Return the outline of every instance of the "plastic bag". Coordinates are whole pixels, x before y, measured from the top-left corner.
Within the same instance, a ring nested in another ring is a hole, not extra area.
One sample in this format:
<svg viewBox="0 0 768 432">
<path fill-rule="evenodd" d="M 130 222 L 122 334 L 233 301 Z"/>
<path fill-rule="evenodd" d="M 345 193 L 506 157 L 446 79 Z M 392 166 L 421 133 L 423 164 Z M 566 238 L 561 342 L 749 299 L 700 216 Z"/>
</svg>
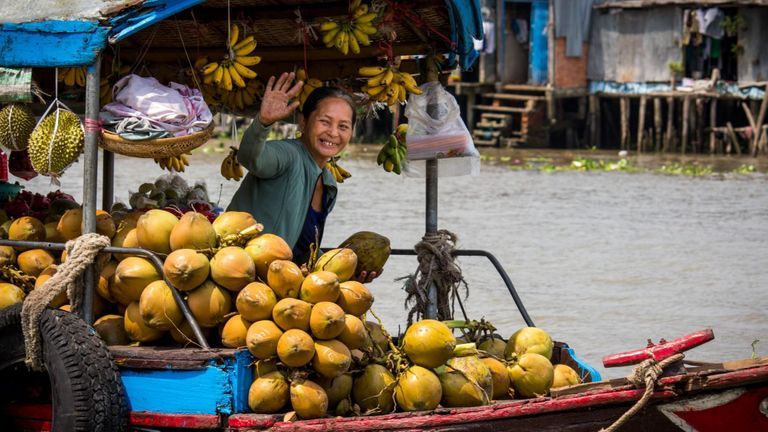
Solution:
<svg viewBox="0 0 768 432">
<path fill-rule="evenodd" d="M 426 174 L 425 160 L 438 159 L 438 176 L 478 175 L 479 171 L 479 153 L 475 147 L 472 137 L 460 116 L 460 109 L 454 97 L 443 88 L 439 82 L 428 82 L 419 87 L 423 90 L 421 95 L 410 94 L 405 111 L 409 123 L 406 141 L 408 152 L 405 173 L 411 176 L 422 177 Z"/>
</svg>

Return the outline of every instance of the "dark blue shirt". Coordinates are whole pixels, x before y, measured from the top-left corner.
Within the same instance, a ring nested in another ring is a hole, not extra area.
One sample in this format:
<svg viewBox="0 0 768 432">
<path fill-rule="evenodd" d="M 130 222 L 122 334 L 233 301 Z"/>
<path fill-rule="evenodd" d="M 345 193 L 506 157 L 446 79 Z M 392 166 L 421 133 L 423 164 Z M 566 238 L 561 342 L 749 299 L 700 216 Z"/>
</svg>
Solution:
<svg viewBox="0 0 768 432">
<path fill-rule="evenodd" d="M 328 214 L 324 198 L 321 211 L 317 211 L 310 205 L 303 227 L 298 240 L 293 249 L 293 261 L 300 265 L 308 261 L 311 244 L 316 243 L 318 247 L 322 238 L 324 226 Z"/>
</svg>

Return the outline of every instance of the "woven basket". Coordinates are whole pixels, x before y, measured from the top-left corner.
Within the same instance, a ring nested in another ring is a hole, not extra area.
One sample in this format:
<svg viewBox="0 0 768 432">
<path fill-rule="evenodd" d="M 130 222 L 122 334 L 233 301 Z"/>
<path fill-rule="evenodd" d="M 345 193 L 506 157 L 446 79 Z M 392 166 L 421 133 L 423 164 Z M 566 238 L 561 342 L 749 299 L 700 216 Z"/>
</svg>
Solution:
<svg viewBox="0 0 768 432">
<path fill-rule="evenodd" d="M 183 136 L 177 137 L 138 141 L 125 140 L 116 134 L 103 130 L 101 135 L 100 146 L 104 149 L 114 153 L 132 157 L 145 158 L 162 158 L 181 155 L 201 146 L 209 140 L 212 135 L 215 126 L 213 122 L 204 129 L 195 133 Z"/>
</svg>

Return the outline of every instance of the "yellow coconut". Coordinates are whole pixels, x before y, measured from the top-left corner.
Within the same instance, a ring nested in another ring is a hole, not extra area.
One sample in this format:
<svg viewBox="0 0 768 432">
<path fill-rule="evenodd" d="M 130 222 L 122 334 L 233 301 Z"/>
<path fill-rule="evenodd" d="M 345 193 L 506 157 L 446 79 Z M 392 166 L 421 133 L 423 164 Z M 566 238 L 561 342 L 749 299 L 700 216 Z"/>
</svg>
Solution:
<svg viewBox="0 0 768 432">
<path fill-rule="evenodd" d="M 231 291 L 237 292 L 247 285 L 255 280 L 255 269 L 254 262 L 246 252 L 240 247 L 230 246 L 219 250 L 210 261 L 210 270 L 211 278 L 219 285 Z"/>
<path fill-rule="evenodd" d="M 267 273 L 267 283 L 275 292 L 279 298 L 297 298 L 304 278 L 304 276 L 299 266 L 291 261 L 285 260 L 275 260 L 270 263 Z"/>
<path fill-rule="evenodd" d="M 520 356 L 515 363 L 511 364 L 507 368 L 516 396 L 520 396 L 524 398 L 529 398 L 541 396 L 545 396 L 549 391 L 554 381 L 554 369 L 549 360 L 545 356 L 532 352 L 528 352 Z"/>
<path fill-rule="evenodd" d="M 66 241 L 60 234 L 57 229 L 58 222 L 54 221 L 43 224 L 45 228 L 46 232 L 45 242 L 49 242 L 58 243 L 62 243 Z"/>
<path fill-rule="evenodd" d="M 216 246 L 217 240 L 216 233 L 212 225 L 205 215 L 195 212 L 187 212 L 182 216 L 177 224 L 173 228 L 169 239 L 171 250 L 188 249 L 200 250 L 207 249 L 212 249 Z"/>
<path fill-rule="evenodd" d="M 25 299 L 25 294 L 23 290 L 19 287 L 15 285 L 10 283 L 0 282 L 0 309 L 3 309 L 17 303 L 21 303 Z"/>
<path fill-rule="evenodd" d="M 344 282 L 350 279 L 354 274 L 357 263 L 357 257 L 353 249 L 343 248 L 333 249 L 325 253 L 319 258 L 312 271 L 330 271 L 337 275 L 340 282 Z"/>
<path fill-rule="evenodd" d="M 389 370 L 383 366 L 378 364 L 369 364 L 364 368 L 363 373 L 354 380 L 352 392 L 353 401 L 360 407 L 361 413 L 382 414 L 392 412 L 395 408 L 393 400 L 395 378 Z"/>
<path fill-rule="evenodd" d="M 251 411 L 257 414 L 270 414 L 280 412 L 287 402 L 290 396 L 290 390 L 288 382 L 280 372 L 275 371 L 263 375 L 255 379 L 250 387 L 248 397 L 248 403 Z"/>
<path fill-rule="evenodd" d="M 113 299 L 124 305 L 134 302 L 138 302 L 145 287 L 151 283 L 161 279 L 161 276 L 150 261 L 139 257 L 128 257 L 119 263 L 116 268 L 110 287 L 110 292 Z"/>
<path fill-rule="evenodd" d="M 303 331 L 298 329 L 289 329 L 279 339 L 277 345 L 277 354 L 280 360 L 286 365 L 290 367 L 300 367 L 306 365 L 313 359 L 315 352 L 315 347 L 314 342 L 310 335 Z"/>
<path fill-rule="evenodd" d="M 57 270 L 57 266 L 54 264 L 49 266 L 40 273 L 37 277 L 35 281 L 34 289 L 39 289 L 43 284 L 55 274 Z M 53 299 L 49 304 L 50 307 L 57 308 L 63 305 L 68 302 L 67 293 L 65 289 Z"/>
<path fill-rule="evenodd" d="M 164 261 L 163 272 L 173 286 L 182 291 L 189 291 L 201 285 L 208 277 L 210 270 L 209 260 L 206 256 L 191 249 L 177 249 L 169 254 Z"/>
<path fill-rule="evenodd" d="M 339 296 L 340 291 L 339 284 L 339 280 L 335 273 L 324 271 L 318 271 L 309 274 L 302 283 L 299 295 L 299 298 L 309 303 L 330 302 L 336 302 Z"/>
<path fill-rule="evenodd" d="M 111 315 L 105 315 L 96 320 L 93 327 L 108 346 L 117 345 L 128 345 L 130 341 L 124 326 L 124 317 L 119 315 L 109 314 Z"/>
<path fill-rule="evenodd" d="M 407 329 L 403 339 L 403 349 L 411 361 L 416 364 L 429 368 L 435 368 L 443 364 L 453 356 L 453 351 L 456 345 L 455 338 L 450 330 L 444 323 L 434 320 L 422 320 L 413 324 Z"/>
<path fill-rule="evenodd" d="M 323 388 L 313 381 L 299 379 L 292 382 L 290 388 L 290 394 L 291 404 L 299 419 L 311 419 L 325 417 L 328 407 L 328 398 Z"/>
<path fill-rule="evenodd" d="M 581 379 L 576 371 L 572 368 L 566 365 L 562 364 L 554 365 L 554 376 L 553 381 L 552 388 L 568 386 L 575 385 L 581 383 Z"/>
<path fill-rule="evenodd" d="M 346 314 L 344 321 L 344 328 L 338 337 L 338 339 L 346 345 L 351 350 L 357 349 L 362 350 L 367 350 L 371 348 L 371 340 L 363 322 L 357 317 L 353 315 Z"/>
<path fill-rule="evenodd" d="M 261 234 L 261 235 L 249 241 L 246 245 L 245 249 L 254 262 L 255 266 L 256 274 L 261 280 L 266 280 L 268 269 L 271 263 L 276 260 L 292 260 L 293 256 L 291 247 L 279 236 L 272 234 Z"/>
<path fill-rule="evenodd" d="M 244 319 L 240 314 L 236 314 L 228 319 L 222 328 L 221 335 L 222 345 L 229 348 L 237 348 L 246 346 L 246 336 L 249 328 L 252 323 Z"/>
<path fill-rule="evenodd" d="M 445 367 L 441 367 L 436 370 L 442 387 L 441 405 L 445 407 L 458 407 L 479 406 L 489 404 L 493 394 L 493 378 L 490 371 L 484 362 L 475 355 L 468 355 L 449 359 Z"/>
<path fill-rule="evenodd" d="M 325 391 L 328 397 L 329 404 L 329 408 L 334 408 L 343 400 L 348 398 L 351 394 L 353 383 L 353 379 L 350 373 L 346 373 L 333 378 L 326 378 L 322 377 L 318 379 L 318 383 Z"/>
<path fill-rule="evenodd" d="M 26 274 L 31 276 L 36 277 L 47 267 L 55 263 L 55 259 L 51 253 L 43 249 L 32 249 L 20 253 L 17 257 L 17 264 L 20 270 Z"/>
<path fill-rule="evenodd" d="M 351 364 L 351 354 L 347 346 L 337 340 L 334 339 L 330 340 L 315 341 L 315 353 L 312 362 L 314 370 L 324 377 L 329 378 L 335 378 L 347 372 Z"/>
<path fill-rule="evenodd" d="M 366 321 L 364 324 L 369 334 L 374 345 L 376 346 L 385 353 L 390 350 L 389 341 L 382 327 L 377 323 L 370 321 Z"/>
<path fill-rule="evenodd" d="M 66 240 L 71 240 L 78 237 L 82 234 L 82 224 L 83 210 L 80 208 L 74 208 L 66 211 L 59 220 L 56 228 L 60 236 Z M 107 236 L 111 239 L 115 236 L 116 230 L 114 222 L 110 214 L 103 210 L 96 210 L 96 229 L 97 233 Z"/>
<path fill-rule="evenodd" d="M 435 409 L 439 405 L 442 395 L 442 389 L 439 378 L 429 369 L 416 365 L 414 365 L 401 374 L 398 378 L 395 388 L 395 399 L 399 407 L 404 411 L 426 411 Z"/>
<path fill-rule="evenodd" d="M 494 356 L 498 358 L 504 358 L 504 353 L 506 346 L 506 342 L 502 339 L 498 337 L 492 336 L 493 337 L 488 337 L 482 340 L 477 346 L 478 350 L 485 352 L 487 355 Z"/>
<path fill-rule="evenodd" d="M 225 320 L 225 316 L 230 312 L 232 304 L 231 296 L 228 291 L 220 287 L 213 282 L 208 280 L 199 287 L 190 292 L 187 300 L 190 311 L 201 327 L 214 327 Z"/>
<path fill-rule="evenodd" d="M 10 246 L 0 246 L 0 267 L 2 267 L 15 264 L 17 255 L 15 250 Z"/>
<path fill-rule="evenodd" d="M 149 327 L 144 321 L 141 316 L 138 302 L 131 302 L 128 306 L 125 312 L 124 319 L 124 324 L 125 332 L 131 340 L 141 342 L 149 342 L 157 340 L 163 336 L 164 332 L 160 330 Z"/>
<path fill-rule="evenodd" d="M 148 284 L 142 292 L 140 297 L 139 306 L 141 317 L 148 326 L 160 330 L 168 330 L 179 325 L 184 318 L 180 308 L 175 301 L 170 287 L 163 280 L 159 280 Z"/>
<path fill-rule="evenodd" d="M 118 264 L 117 261 L 110 260 L 102 269 L 99 275 L 98 283 L 96 287 L 97 293 L 103 298 L 108 301 L 112 303 L 117 301 L 113 298 L 109 288 Z"/>
<path fill-rule="evenodd" d="M 508 372 L 505 365 L 500 361 L 492 357 L 482 358 L 481 360 L 488 368 L 491 374 L 493 385 L 492 399 L 496 400 L 501 399 L 505 399 L 510 397 L 510 386 L 511 384 Z"/>
<path fill-rule="evenodd" d="M 515 357 L 519 357 L 527 353 L 537 353 L 549 359 L 551 359 L 554 344 L 549 334 L 545 331 L 539 328 L 533 327 L 525 327 L 518 330 L 510 336 L 505 349 L 505 356 L 507 360 L 514 360 Z"/>
<path fill-rule="evenodd" d="M 170 243 L 170 234 L 178 222 L 176 216 L 167 211 L 156 209 L 151 209 L 139 218 L 136 229 L 136 234 L 138 242 L 141 247 L 158 253 L 167 254 L 171 252 Z"/>
<path fill-rule="evenodd" d="M 257 222 L 250 213 L 233 211 L 226 211 L 228 212 L 221 213 L 213 222 L 212 226 L 216 234 L 221 238 L 225 237 L 232 234 L 236 234 L 245 229 L 257 223 Z"/>
<path fill-rule="evenodd" d="M 359 282 L 355 281 L 347 281 L 340 284 L 340 294 L 337 302 L 345 312 L 353 315 L 360 316 L 366 313 L 370 308 L 374 301 L 373 296 L 366 286 Z"/>
<path fill-rule="evenodd" d="M 66 262 L 67 258 L 67 251 L 65 250 L 63 250 L 60 256 L 60 260 L 59 258 L 60 263 L 62 263 Z"/>
<path fill-rule="evenodd" d="M 121 221 L 113 238 L 111 244 L 115 247 L 138 247 L 138 242 L 135 229 L 137 224 L 138 216 L 127 217 Z M 131 255 L 121 254 L 113 254 L 117 260 L 121 260 Z M 137 213 L 133 213 L 130 215 L 139 215 L 138 211 Z"/>
<path fill-rule="evenodd" d="M 28 216 L 24 216 L 12 221 L 8 230 L 8 239 L 12 240 L 27 241 L 44 241 L 46 236 L 45 226 L 36 218 Z"/>
<path fill-rule="evenodd" d="M 337 304 L 329 302 L 319 302 L 312 307 L 310 317 L 310 328 L 314 338 L 324 340 L 333 339 L 339 336 L 345 328 L 345 313 Z"/>
<path fill-rule="evenodd" d="M 267 359 L 261 359 L 257 360 L 252 363 L 254 377 L 257 378 L 278 370 L 278 360 L 273 354 L 273 358 Z"/>
<path fill-rule="evenodd" d="M 268 286 L 259 282 L 252 282 L 245 286 L 238 294 L 235 301 L 237 310 L 245 319 L 253 322 L 271 318 L 273 309 L 277 302 L 277 298 L 273 290 Z"/>
<path fill-rule="evenodd" d="M 272 311 L 272 317 L 274 322 L 283 330 L 298 329 L 305 331 L 309 331 L 309 325 L 312 306 L 308 303 L 299 299 L 285 298 L 276 303 Z"/>
<path fill-rule="evenodd" d="M 284 332 L 269 320 L 261 320 L 250 325 L 247 331 L 246 338 L 246 345 L 251 353 L 258 359 L 267 359 L 273 357 L 277 354 L 277 344 Z"/>
</svg>

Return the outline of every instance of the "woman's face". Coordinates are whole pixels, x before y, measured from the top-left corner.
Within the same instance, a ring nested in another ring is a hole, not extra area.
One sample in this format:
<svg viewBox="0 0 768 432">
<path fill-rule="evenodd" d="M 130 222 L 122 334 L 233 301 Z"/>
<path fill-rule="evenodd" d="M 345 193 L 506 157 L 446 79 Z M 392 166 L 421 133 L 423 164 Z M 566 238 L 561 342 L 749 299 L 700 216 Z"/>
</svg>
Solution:
<svg viewBox="0 0 768 432">
<path fill-rule="evenodd" d="M 353 112 L 351 107 L 344 99 L 333 97 L 322 99 L 318 104 L 316 108 L 310 115 L 303 127 L 302 139 L 312 156 L 319 166 L 323 167 L 328 160 L 342 151 L 350 141 L 353 131 Z"/>
</svg>

